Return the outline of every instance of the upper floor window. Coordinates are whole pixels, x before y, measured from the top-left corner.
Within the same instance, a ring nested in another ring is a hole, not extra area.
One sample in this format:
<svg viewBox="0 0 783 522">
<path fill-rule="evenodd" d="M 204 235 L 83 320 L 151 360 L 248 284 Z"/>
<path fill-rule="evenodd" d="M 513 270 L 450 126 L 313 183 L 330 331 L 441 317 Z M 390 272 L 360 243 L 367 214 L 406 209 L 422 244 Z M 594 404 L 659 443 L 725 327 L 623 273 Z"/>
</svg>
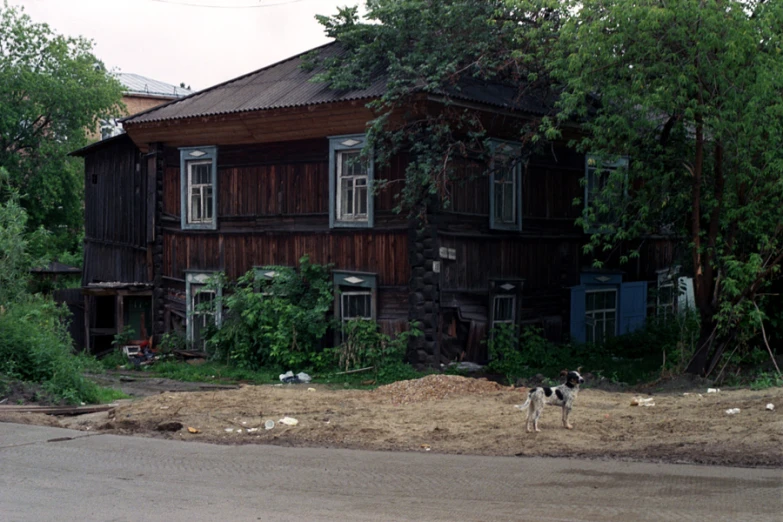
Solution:
<svg viewBox="0 0 783 522">
<path fill-rule="evenodd" d="M 368 157 L 361 152 L 366 142 L 365 135 L 330 137 L 330 163 L 329 168 L 330 190 L 330 227 L 372 227 L 374 215 L 374 199 L 372 193 L 372 186 L 374 171 L 372 156 Z"/>
<path fill-rule="evenodd" d="M 217 147 L 191 147 L 180 149 L 181 167 L 181 190 L 182 194 L 181 209 L 181 225 L 183 229 L 216 229 L 217 199 Z"/>
<path fill-rule="evenodd" d="M 629 165 L 629 157 L 619 157 L 612 161 L 593 155 L 586 155 L 585 179 L 584 210 L 586 217 L 590 223 L 591 227 L 595 227 L 612 222 L 616 219 L 616 202 L 612 201 L 612 196 L 622 194 L 625 190 L 626 175 L 618 178 L 612 174 L 621 170 L 626 172 Z"/>
<path fill-rule="evenodd" d="M 522 180 L 521 149 L 519 145 L 508 142 L 492 140 L 491 145 L 492 156 L 490 166 L 490 228 L 495 229 L 520 231 L 522 223 L 521 197 L 522 193 Z"/>
</svg>

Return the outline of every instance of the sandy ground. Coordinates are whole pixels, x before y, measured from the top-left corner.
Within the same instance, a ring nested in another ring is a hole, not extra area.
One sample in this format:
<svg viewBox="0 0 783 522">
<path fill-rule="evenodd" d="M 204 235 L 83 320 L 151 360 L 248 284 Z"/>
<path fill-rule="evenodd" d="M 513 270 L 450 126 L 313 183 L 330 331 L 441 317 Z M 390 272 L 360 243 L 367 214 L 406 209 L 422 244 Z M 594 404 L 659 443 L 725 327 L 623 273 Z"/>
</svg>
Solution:
<svg viewBox="0 0 783 522">
<path fill-rule="evenodd" d="M 527 389 L 503 387 L 493 382 L 456 376 L 433 375 L 417 380 L 399 382 L 370 391 L 338 390 L 319 385 L 241 386 L 237 388 L 187 392 L 188 387 L 158 379 L 134 384 L 156 394 L 120 403 L 113 411 L 70 417 L 56 417 L 38 414 L 4 414 L 0 421 L 34 423 L 84 430 L 229 444 L 261 444 L 353 448 L 398 451 L 429 451 L 445 453 L 511 456 L 559 456 L 676 462 L 757 467 L 783 467 L 783 388 L 759 391 L 731 390 L 710 393 L 704 388 L 647 394 L 581 389 L 571 416 L 573 431 L 561 427 L 559 407 L 546 407 L 540 425 L 541 433 L 525 433 L 525 415 L 513 406 L 523 402 Z M 635 397 L 652 398 L 653 406 L 631 406 Z M 290 426 L 279 422 L 287 416 L 298 422 Z M 740 408 L 739 414 L 726 414 L 729 408 Z M 266 421 L 275 421 L 273 429 L 265 429 Z M 775 404 L 775 411 L 766 410 L 767 403 Z"/>
</svg>

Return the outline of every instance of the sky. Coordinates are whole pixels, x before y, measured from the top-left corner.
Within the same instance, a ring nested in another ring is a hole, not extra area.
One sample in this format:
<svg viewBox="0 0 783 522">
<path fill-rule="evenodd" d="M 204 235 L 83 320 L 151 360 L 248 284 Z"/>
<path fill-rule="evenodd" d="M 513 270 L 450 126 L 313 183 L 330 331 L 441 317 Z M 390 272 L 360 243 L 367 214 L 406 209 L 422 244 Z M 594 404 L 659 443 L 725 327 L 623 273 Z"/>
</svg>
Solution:
<svg viewBox="0 0 783 522">
<path fill-rule="evenodd" d="M 24 7 L 24 11 L 36 22 L 49 24 L 55 32 L 70 36 L 82 36 L 94 41 L 94 53 L 110 70 L 137 74 L 176 85 L 183 82 L 197 91 L 261 68 L 329 41 L 315 18 L 316 14 L 333 15 L 339 6 L 357 5 L 361 0 L 9 0 L 10 5 Z"/>
</svg>

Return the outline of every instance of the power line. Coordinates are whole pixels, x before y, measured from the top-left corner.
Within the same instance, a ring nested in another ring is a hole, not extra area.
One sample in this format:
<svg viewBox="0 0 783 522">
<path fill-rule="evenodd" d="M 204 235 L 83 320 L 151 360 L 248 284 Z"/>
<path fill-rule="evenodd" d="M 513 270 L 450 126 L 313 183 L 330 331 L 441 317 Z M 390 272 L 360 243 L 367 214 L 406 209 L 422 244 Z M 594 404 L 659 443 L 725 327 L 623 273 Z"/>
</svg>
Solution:
<svg viewBox="0 0 783 522">
<path fill-rule="evenodd" d="M 167 0 L 149 0 L 154 2 L 163 3 L 180 6 L 208 8 L 223 9 L 249 9 L 264 8 L 292 4 L 301 2 L 306 0 L 287 0 L 269 4 L 247 5 L 214 5 L 183 2 Z"/>
</svg>

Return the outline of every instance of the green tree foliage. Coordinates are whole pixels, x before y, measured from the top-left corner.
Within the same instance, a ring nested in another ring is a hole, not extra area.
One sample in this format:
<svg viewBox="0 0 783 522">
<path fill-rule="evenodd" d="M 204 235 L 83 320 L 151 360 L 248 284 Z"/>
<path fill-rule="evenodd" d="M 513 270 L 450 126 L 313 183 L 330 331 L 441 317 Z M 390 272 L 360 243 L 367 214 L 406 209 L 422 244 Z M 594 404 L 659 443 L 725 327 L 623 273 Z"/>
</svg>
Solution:
<svg viewBox="0 0 783 522">
<path fill-rule="evenodd" d="M 783 247 L 783 3 L 733 0 L 691 0 L 626 2 L 618 0 L 586 0 L 561 29 L 559 58 L 552 65 L 552 74 L 562 88 L 559 105 L 561 121 L 580 119 L 586 136 L 576 142 L 580 150 L 631 157 L 629 169 L 606 174 L 612 181 L 581 223 L 600 222 L 599 233 L 592 235 L 587 250 L 608 252 L 622 242 L 661 232 L 687 238 L 697 306 L 702 320 L 702 335 L 689 371 L 710 374 L 728 346 L 749 329 L 758 329 L 763 316 L 757 309 L 770 282 L 780 275 Z M 604 213 L 611 204 L 611 215 Z"/>
<path fill-rule="evenodd" d="M 107 73 L 105 67 L 92 53 L 92 42 L 81 38 L 72 38 L 56 34 L 45 24 L 34 23 L 20 8 L 10 7 L 6 1 L 0 8 L 0 163 L 9 173 L 9 184 L 21 194 L 21 204 L 28 213 L 30 230 L 42 226 L 53 233 L 48 247 L 53 252 L 77 249 L 75 240 L 83 226 L 83 170 L 81 160 L 66 156 L 70 152 L 88 143 L 88 132 L 97 130 L 100 119 L 118 115 L 122 93 L 121 85 Z"/>
<path fill-rule="evenodd" d="M 783 252 L 783 98 L 783 3 L 757 0 L 638 0 L 583 0 L 577 1 L 511 0 L 476 2 L 456 0 L 369 0 L 364 21 L 354 9 L 343 9 L 336 16 L 319 18 L 328 35 L 340 42 L 346 52 L 321 64 L 327 69 L 317 77 L 337 88 L 364 86 L 380 75 L 386 77 L 389 88 L 381 100 L 372 104 L 378 115 L 368 134 L 380 162 L 402 150 L 411 156 L 401 206 L 423 213 L 433 200 L 447 205 L 449 183 L 457 175 L 454 160 L 482 150 L 486 134 L 479 118 L 452 101 L 464 83 L 481 79 L 516 87 L 519 96 L 539 100 L 545 115 L 518 125 L 519 140 L 527 151 L 550 140 L 571 140 L 572 145 L 603 158 L 630 157 L 630 168 L 603 173 L 608 181 L 579 222 L 588 230 L 598 229 L 587 241 L 586 249 L 599 265 L 614 256 L 626 262 L 648 235 L 662 233 L 685 244 L 690 252 L 686 265 L 692 272 L 702 327 L 701 340 L 689 371 L 706 374 L 713 371 L 728 345 L 741 333 L 761 326 L 766 288 L 779 274 Z M 424 95 L 437 95 L 446 103 L 441 111 L 418 111 Z"/>
</svg>

